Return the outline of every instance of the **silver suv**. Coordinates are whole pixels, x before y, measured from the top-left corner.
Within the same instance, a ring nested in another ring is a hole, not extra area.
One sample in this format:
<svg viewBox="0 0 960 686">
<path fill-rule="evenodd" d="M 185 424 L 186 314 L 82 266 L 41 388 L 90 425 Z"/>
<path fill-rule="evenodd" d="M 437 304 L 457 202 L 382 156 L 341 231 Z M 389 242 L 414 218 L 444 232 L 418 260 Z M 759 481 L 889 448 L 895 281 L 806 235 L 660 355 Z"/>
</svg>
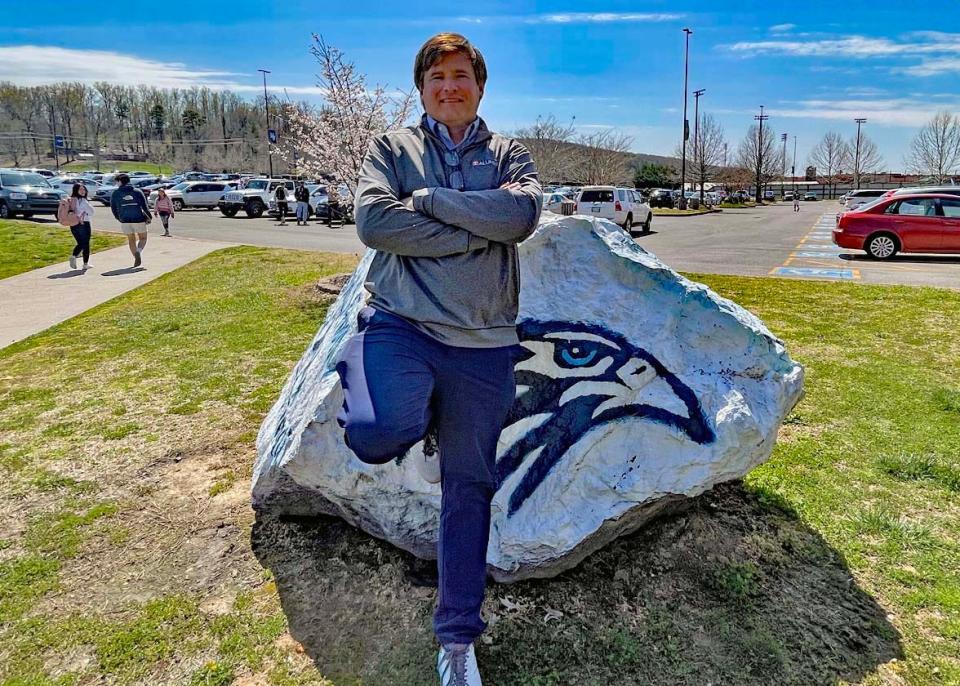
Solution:
<svg viewBox="0 0 960 686">
<path fill-rule="evenodd" d="M 56 214 L 60 200 L 68 195 L 50 184 L 45 177 L 31 172 L 0 168 L 0 219 L 8 219 L 20 214 L 26 219 L 36 214 Z"/>
</svg>

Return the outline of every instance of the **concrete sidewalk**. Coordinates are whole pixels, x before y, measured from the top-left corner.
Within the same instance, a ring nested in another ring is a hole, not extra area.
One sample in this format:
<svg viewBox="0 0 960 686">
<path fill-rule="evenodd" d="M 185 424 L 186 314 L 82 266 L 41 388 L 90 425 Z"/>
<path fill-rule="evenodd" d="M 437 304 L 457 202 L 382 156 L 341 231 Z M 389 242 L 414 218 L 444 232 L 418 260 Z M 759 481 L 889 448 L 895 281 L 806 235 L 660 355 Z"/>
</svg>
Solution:
<svg viewBox="0 0 960 686">
<path fill-rule="evenodd" d="M 0 349 L 68 319 L 193 261 L 213 251 L 234 245 L 230 243 L 167 237 L 151 234 L 143 254 L 143 264 L 137 268 L 132 268 L 133 258 L 127 246 L 123 246 L 92 254 L 90 259 L 91 269 L 84 273 L 81 269 L 71 270 L 67 261 L 0 280 L 0 298 L 3 314 L 0 318 Z"/>
</svg>

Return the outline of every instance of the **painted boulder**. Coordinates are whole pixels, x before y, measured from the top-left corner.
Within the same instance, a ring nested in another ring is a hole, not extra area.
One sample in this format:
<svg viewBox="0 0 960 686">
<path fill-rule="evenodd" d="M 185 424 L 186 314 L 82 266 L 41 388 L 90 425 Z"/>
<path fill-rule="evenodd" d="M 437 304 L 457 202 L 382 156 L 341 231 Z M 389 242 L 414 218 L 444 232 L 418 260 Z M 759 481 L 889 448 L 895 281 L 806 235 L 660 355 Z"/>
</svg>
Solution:
<svg viewBox="0 0 960 686">
<path fill-rule="evenodd" d="M 522 286 L 518 330 L 526 355 L 516 364 L 517 396 L 500 438 L 497 466 L 499 485 L 493 504 L 488 563 L 494 577 L 503 581 L 550 576 L 569 568 L 616 537 L 634 530 L 662 510 L 725 481 L 739 478 L 770 456 L 780 423 L 802 395 L 803 371 L 757 317 L 702 285 L 679 276 L 612 223 L 580 217 L 547 216 L 519 250 Z M 411 460 L 377 466 L 362 464 L 345 445 L 335 417 L 343 398 L 334 364 L 343 345 L 356 329 L 356 316 L 364 301 L 363 281 L 373 253 L 367 254 L 343 289 L 260 430 L 252 497 L 257 510 L 293 514 L 330 513 L 423 558 L 436 557 L 440 489 L 420 479 Z"/>
</svg>

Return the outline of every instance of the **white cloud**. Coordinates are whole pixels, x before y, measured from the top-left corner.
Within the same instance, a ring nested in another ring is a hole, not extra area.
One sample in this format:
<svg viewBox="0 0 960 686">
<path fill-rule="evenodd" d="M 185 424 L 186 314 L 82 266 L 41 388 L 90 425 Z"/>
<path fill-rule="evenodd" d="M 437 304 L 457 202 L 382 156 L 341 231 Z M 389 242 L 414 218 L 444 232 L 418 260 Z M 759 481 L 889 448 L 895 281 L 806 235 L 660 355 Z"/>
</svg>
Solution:
<svg viewBox="0 0 960 686">
<path fill-rule="evenodd" d="M 811 40 L 785 40 L 745 41 L 723 46 L 728 50 L 748 56 L 768 54 L 778 54 L 792 56 L 817 56 L 863 58 L 906 55 L 943 54 L 960 53 L 960 34 L 950 34 L 934 32 L 910 33 L 906 38 L 915 40 L 894 40 L 886 38 L 874 38 L 856 35 L 835 38 Z"/>
<path fill-rule="evenodd" d="M 872 100 L 864 99 L 816 99 L 784 102 L 781 106 L 770 107 L 767 111 L 771 116 L 797 118 L 848 121 L 852 122 L 856 117 L 866 117 L 869 123 L 883 125 L 901 127 L 920 127 L 927 123 L 937 112 L 946 106 L 943 102 L 932 103 L 925 99 L 893 98 Z M 960 101 L 956 101 L 954 107 L 960 107 Z"/>
<path fill-rule="evenodd" d="M 771 26 L 768 30 L 772 33 L 786 33 L 791 31 L 796 28 L 796 24 L 788 23 L 784 23 Z"/>
<path fill-rule="evenodd" d="M 72 49 L 47 46 L 0 46 L 0 81 L 9 81 L 19 85 L 31 86 L 62 82 L 79 82 L 89 84 L 100 81 L 118 85 L 144 85 L 162 88 L 188 88 L 204 86 L 216 90 L 229 90 L 239 92 L 262 92 L 262 85 L 240 83 L 235 79 L 245 75 L 234 72 L 190 68 L 181 63 L 163 62 L 110 51 Z M 277 86 L 269 86 L 269 91 L 305 95 L 323 95 L 322 89 L 312 86 Z"/>
<path fill-rule="evenodd" d="M 956 58 L 943 58 L 923 60 L 920 64 L 894 70 L 895 73 L 902 73 L 914 76 L 933 76 L 950 73 L 960 73 L 960 57 Z"/>
<path fill-rule="evenodd" d="M 652 23 L 678 20 L 683 18 L 687 15 L 680 13 L 630 13 L 598 12 L 592 13 L 574 12 L 572 13 L 556 13 L 533 15 L 477 16 L 462 16 L 455 18 L 458 22 L 475 24 L 494 23 L 553 24 L 615 23 L 627 23 L 648 22 Z"/>
</svg>

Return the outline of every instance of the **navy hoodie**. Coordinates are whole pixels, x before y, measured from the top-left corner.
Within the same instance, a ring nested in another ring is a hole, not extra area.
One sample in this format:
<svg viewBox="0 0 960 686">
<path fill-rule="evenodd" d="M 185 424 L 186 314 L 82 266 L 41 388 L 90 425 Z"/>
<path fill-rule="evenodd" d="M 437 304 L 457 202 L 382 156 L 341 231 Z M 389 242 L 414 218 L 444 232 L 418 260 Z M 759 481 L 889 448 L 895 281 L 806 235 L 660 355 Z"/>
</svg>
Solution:
<svg viewBox="0 0 960 686">
<path fill-rule="evenodd" d="M 121 223 L 144 223 L 150 215 L 146 199 L 142 192 L 128 184 L 117 188 L 111 198 L 111 209 L 114 217 Z"/>
</svg>

